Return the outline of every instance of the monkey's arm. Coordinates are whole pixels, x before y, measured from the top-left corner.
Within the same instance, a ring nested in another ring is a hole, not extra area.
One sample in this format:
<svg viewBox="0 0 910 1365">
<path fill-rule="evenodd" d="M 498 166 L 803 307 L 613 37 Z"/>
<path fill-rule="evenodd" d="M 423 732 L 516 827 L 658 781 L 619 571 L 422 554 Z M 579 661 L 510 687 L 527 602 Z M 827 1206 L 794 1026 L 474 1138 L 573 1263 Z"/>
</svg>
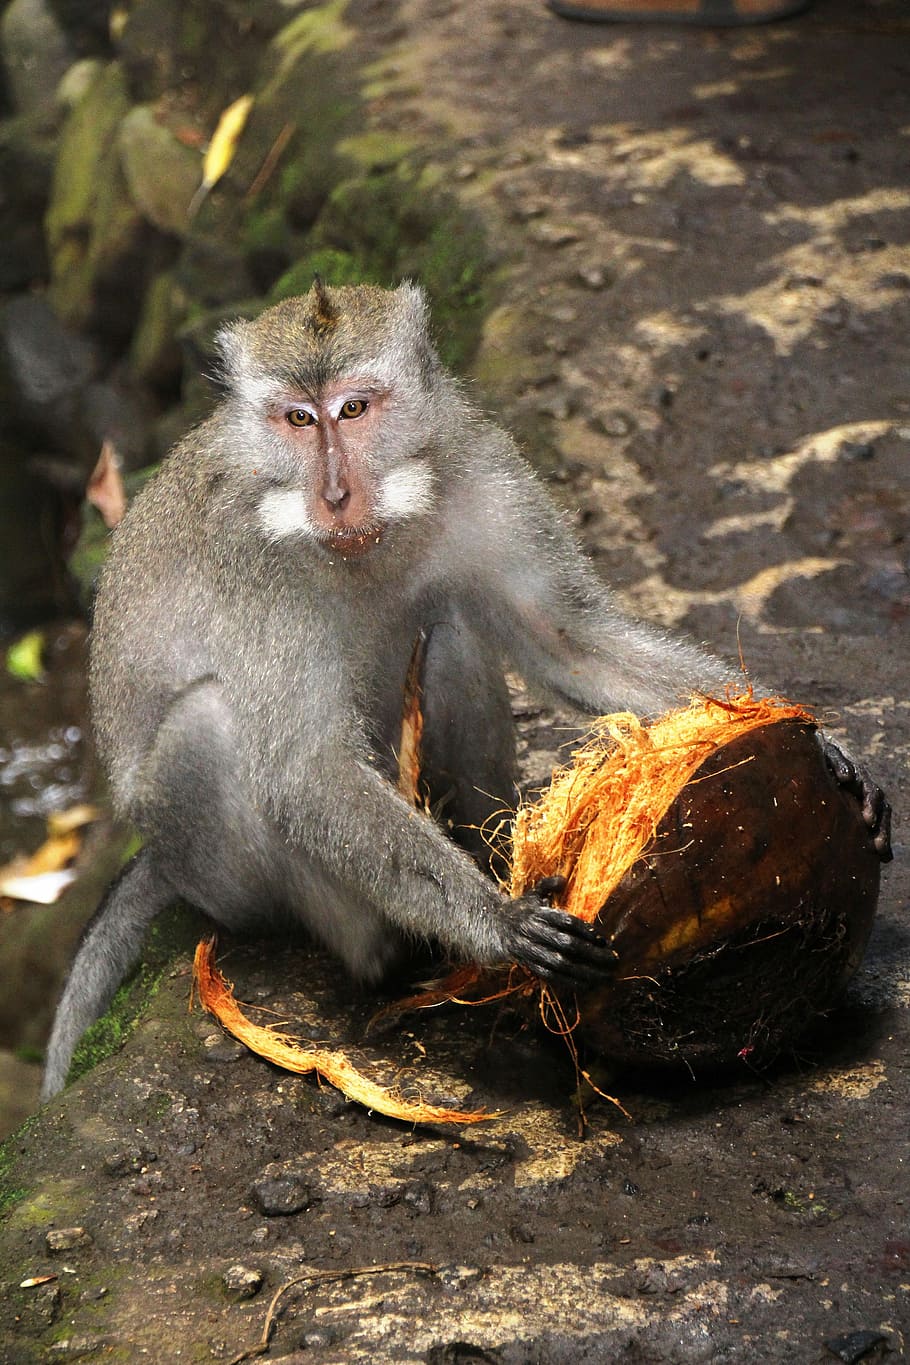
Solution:
<svg viewBox="0 0 910 1365">
<path fill-rule="evenodd" d="M 543 977 L 578 981 L 595 980 L 613 964 L 604 939 L 574 917 L 552 908 L 546 903 L 547 888 L 513 901 L 503 897 L 467 856 L 438 830 L 433 821 L 403 800 L 388 781 L 363 760 L 336 744 L 317 755 L 316 771 L 331 772 L 330 788 L 313 781 L 289 787 L 272 811 L 295 845 L 371 908 L 414 939 L 435 939 L 459 958 L 489 964 L 515 960 Z"/>
<path fill-rule="evenodd" d="M 654 717 L 697 690 L 721 694 L 738 672 L 699 647 L 627 615 L 584 559 L 549 500 L 529 476 L 515 504 L 525 508 L 525 517 L 534 527 L 534 537 L 521 534 L 527 527 L 512 527 L 510 535 L 488 534 L 486 552 L 478 558 L 485 581 L 481 610 L 490 612 L 491 628 L 498 629 L 505 648 L 526 680 L 594 715 L 621 708 Z M 822 752 L 837 779 L 857 796 L 877 851 L 884 861 L 891 858 L 890 832 L 891 810 L 883 792 L 862 765 L 821 732 Z M 523 479 L 513 470 L 510 477 Z"/>
<path fill-rule="evenodd" d="M 428 817 L 414 808 L 370 762 L 368 746 L 360 737 L 355 704 L 347 704 L 351 684 L 332 673 L 331 659 L 322 658 L 289 688 L 291 708 L 297 695 L 306 698 L 307 719 L 297 723 L 293 715 L 282 714 L 284 700 L 266 708 L 237 676 L 226 679 L 227 699 L 256 808 L 278 828 L 291 856 L 318 873 L 320 885 L 335 883 L 363 910 L 365 929 L 387 922 L 409 937 L 436 940 L 457 958 L 489 964 L 516 960 L 541 976 L 588 981 L 612 967 L 612 955 L 603 939 L 586 924 L 546 904 L 546 890 L 510 901 Z M 302 913 L 313 929 L 331 942 L 331 898 L 319 898 Z M 285 669 L 285 678 L 294 678 L 293 633 L 289 634 L 281 663 L 272 654 L 268 669 Z"/>
<path fill-rule="evenodd" d="M 511 468 L 509 505 L 521 511 L 505 526 L 499 507 L 484 517 L 484 509 L 477 508 L 478 537 L 471 571 L 476 583 L 475 611 L 482 616 L 526 681 L 592 715 L 625 708 L 642 715 L 657 716 L 696 690 L 722 691 L 738 671 L 701 648 L 627 614 L 584 557 L 541 485 L 526 471 Z"/>
</svg>

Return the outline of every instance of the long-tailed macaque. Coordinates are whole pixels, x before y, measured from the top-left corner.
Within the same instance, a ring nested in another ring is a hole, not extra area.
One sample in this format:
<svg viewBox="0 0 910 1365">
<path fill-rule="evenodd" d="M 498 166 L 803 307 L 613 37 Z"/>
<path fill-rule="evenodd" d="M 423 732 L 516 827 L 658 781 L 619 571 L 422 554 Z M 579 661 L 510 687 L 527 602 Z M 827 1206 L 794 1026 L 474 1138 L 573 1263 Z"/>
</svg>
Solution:
<svg viewBox="0 0 910 1365">
<path fill-rule="evenodd" d="M 657 714 L 690 689 L 722 689 L 732 670 L 697 648 L 625 616 L 592 570 L 510 438 L 478 413 L 433 352 L 424 297 L 416 286 L 329 288 L 317 283 L 310 291 L 220 333 L 227 393 L 215 412 L 177 447 L 118 527 L 100 584 L 92 634 L 91 683 L 95 728 L 117 811 L 134 822 L 145 844 L 110 889 L 81 944 L 58 1011 L 48 1055 L 44 1095 L 61 1089 L 82 1030 L 101 1013 L 139 952 L 148 923 L 179 897 L 230 929 L 254 929 L 267 921 L 303 925 L 363 982 L 377 982 L 410 942 L 431 942 L 453 957 L 485 964 L 516 961 L 545 977 L 591 980 L 612 967 L 611 949 L 594 930 L 546 903 L 549 887 L 511 901 L 484 872 L 477 830 L 514 801 L 515 756 L 505 659 L 533 686 L 594 715 L 619 707 Z M 424 687 L 424 779 L 454 838 L 403 800 L 393 782 L 405 674 L 419 630 L 430 630 Z M 863 802 L 872 838 L 887 857 L 887 809 L 880 791 L 835 748 L 830 762 Z"/>
</svg>

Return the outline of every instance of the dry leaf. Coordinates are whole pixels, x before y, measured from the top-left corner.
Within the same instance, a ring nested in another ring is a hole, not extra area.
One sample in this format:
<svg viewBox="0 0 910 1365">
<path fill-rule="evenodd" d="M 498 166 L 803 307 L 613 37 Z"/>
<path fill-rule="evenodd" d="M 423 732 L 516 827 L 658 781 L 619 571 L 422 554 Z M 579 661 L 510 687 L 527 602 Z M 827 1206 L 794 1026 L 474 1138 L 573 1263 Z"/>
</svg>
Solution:
<svg viewBox="0 0 910 1365">
<path fill-rule="evenodd" d="M 61 836 L 72 832 L 96 821 L 102 816 L 99 807 L 86 803 L 82 803 L 63 811 L 51 812 L 47 819 L 47 825 L 48 833 L 53 836 Z"/>
<path fill-rule="evenodd" d="M 29 903 L 47 905 L 55 904 L 66 889 L 76 879 L 76 873 L 72 869 L 31 875 L 19 876 L 11 874 L 0 879 L 0 897 Z"/>
<path fill-rule="evenodd" d="M 208 193 L 223 176 L 230 166 L 253 104 L 253 95 L 246 94 L 236 100 L 223 111 L 204 157 L 202 181 L 189 206 L 189 216 L 193 217 Z"/>
<path fill-rule="evenodd" d="M 39 904 L 54 904 L 77 875 L 66 866 L 77 856 L 83 840 L 75 828 L 66 832 L 52 835 L 31 855 L 17 857 L 0 869 L 0 897 Z"/>
<path fill-rule="evenodd" d="M 87 483 L 85 494 L 87 501 L 98 509 L 106 526 L 111 529 L 118 525 L 126 511 L 127 499 L 121 471 L 121 461 L 112 442 L 105 440 L 102 445 L 101 452 Z"/>
<path fill-rule="evenodd" d="M 429 633 L 422 627 L 416 638 L 405 680 L 401 732 L 398 760 L 398 789 L 405 798 L 414 805 L 421 805 L 420 782 L 422 763 L 423 716 L 421 707 L 423 688 L 423 679 Z"/>
</svg>

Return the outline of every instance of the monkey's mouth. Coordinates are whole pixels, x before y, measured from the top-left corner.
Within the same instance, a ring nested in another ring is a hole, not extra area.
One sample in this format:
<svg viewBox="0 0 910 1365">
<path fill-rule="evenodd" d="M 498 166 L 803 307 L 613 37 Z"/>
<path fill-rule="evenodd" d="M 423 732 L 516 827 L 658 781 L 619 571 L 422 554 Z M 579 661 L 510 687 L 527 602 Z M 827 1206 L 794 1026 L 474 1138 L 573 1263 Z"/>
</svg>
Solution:
<svg viewBox="0 0 910 1365">
<path fill-rule="evenodd" d="M 323 541 L 325 547 L 347 559 L 360 558 L 367 554 L 380 543 L 385 529 L 380 522 L 367 527 L 342 527 L 327 532 Z"/>
</svg>

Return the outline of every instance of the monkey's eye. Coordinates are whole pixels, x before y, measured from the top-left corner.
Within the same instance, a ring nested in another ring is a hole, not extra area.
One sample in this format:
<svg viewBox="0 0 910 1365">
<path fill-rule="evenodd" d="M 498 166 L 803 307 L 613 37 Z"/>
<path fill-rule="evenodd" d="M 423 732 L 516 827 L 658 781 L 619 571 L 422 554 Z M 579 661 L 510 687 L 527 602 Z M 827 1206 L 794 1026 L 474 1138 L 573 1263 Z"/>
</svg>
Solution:
<svg viewBox="0 0 910 1365">
<path fill-rule="evenodd" d="M 307 427 L 316 424 L 316 419 L 314 415 L 304 408 L 299 408 L 288 411 L 286 415 L 288 421 L 292 426 L 299 427 Z"/>
<path fill-rule="evenodd" d="M 367 400 L 355 399 L 348 399 L 342 406 L 339 413 L 339 417 L 343 419 L 352 419 L 357 418 L 364 414 L 368 406 Z"/>
</svg>

